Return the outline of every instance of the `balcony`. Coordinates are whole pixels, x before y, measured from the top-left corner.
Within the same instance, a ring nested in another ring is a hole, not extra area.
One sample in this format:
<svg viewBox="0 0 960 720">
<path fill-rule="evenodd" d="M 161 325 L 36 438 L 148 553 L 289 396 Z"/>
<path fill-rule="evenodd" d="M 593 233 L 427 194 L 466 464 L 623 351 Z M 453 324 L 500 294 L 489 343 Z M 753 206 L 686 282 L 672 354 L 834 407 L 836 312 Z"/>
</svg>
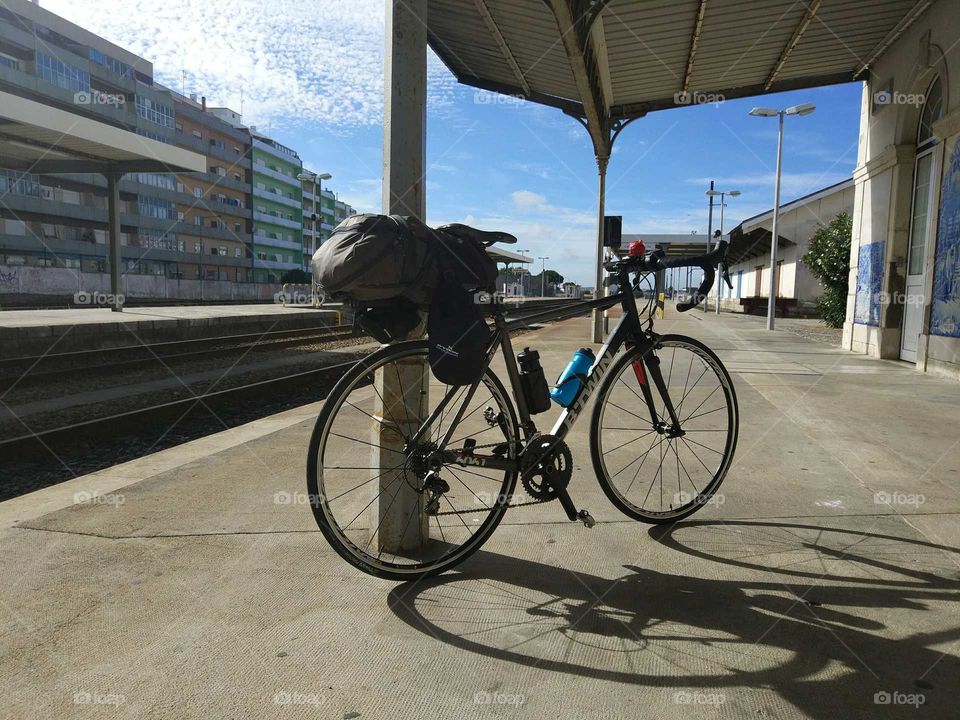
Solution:
<svg viewBox="0 0 960 720">
<path fill-rule="evenodd" d="M 254 258 L 253 263 L 254 269 L 272 269 L 283 270 L 302 269 L 301 262 L 292 262 L 265 260 Z"/>
<path fill-rule="evenodd" d="M 264 164 L 253 162 L 252 169 L 254 174 L 260 174 L 296 188 L 302 192 L 301 183 L 297 178 L 273 170 Z"/>
<path fill-rule="evenodd" d="M 226 163 L 228 171 L 232 171 L 233 167 L 247 169 L 251 167 L 251 160 L 243 154 L 237 154 L 230 148 L 222 149 L 192 135 L 193 134 L 176 133 L 175 141 L 177 145 L 205 155 L 214 157 Z"/>
<path fill-rule="evenodd" d="M 289 154 L 279 150 L 271 145 L 255 137 L 253 139 L 253 147 L 261 150 L 285 162 L 299 165 L 300 161 L 298 156 L 294 154 Z"/>
<path fill-rule="evenodd" d="M 253 241 L 255 245 L 259 245 L 286 249 L 300 251 L 301 247 L 301 243 L 298 241 L 290 241 L 272 238 L 259 234 L 253 235 Z"/>
<path fill-rule="evenodd" d="M 272 202 L 280 203 L 288 207 L 294 208 L 302 211 L 302 205 L 299 200 L 288 198 L 283 195 L 253 186 L 253 194 L 256 196 Z"/>
<path fill-rule="evenodd" d="M 301 230 L 302 224 L 300 221 L 283 218 L 254 210 L 253 215 L 253 220 L 290 229 Z"/>
<path fill-rule="evenodd" d="M 206 173 L 194 173 L 189 176 L 194 177 L 198 176 L 214 185 L 219 185 L 223 187 L 244 192 L 250 192 L 250 183 L 244 180 L 237 181 L 230 175 L 221 176 L 216 173 L 210 172 Z"/>
</svg>

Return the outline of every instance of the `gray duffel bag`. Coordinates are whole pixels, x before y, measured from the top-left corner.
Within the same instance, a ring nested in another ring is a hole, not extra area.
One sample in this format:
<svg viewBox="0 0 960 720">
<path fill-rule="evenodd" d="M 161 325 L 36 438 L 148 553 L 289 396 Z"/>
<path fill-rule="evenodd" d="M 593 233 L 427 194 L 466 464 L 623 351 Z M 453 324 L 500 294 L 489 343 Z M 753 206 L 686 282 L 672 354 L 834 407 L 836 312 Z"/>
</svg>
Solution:
<svg viewBox="0 0 960 720">
<path fill-rule="evenodd" d="M 312 260 L 313 278 L 331 299 L 367 302 L 404 297 L 419 306 L 428 306 L 442 279 L 435 247 L 434 232 L 415 217 L 392 215 L 361 214 L 349 217 L 339 224 L 315 253 Z"/>
</svg>

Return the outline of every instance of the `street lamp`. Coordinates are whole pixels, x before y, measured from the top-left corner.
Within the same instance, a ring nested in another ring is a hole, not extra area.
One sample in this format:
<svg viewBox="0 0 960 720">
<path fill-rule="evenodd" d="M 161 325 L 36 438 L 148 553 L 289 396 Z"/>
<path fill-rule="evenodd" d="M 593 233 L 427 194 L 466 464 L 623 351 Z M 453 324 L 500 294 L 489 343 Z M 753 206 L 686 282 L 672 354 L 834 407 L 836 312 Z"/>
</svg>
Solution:
<svg viewBox="0 0 960 720">
<path fill-rule="evenodd" d="M 545 297 L 545 260 L 550 258 L 547 256 L 537 256 L 542 262 L 541 281 L 541 297 Z"/>
<path fill-rule="evenodd" d="M 521 297 L 525 297 L 525 288 L 524 275 L 525 269 L 524 264 L 526 261 L 526 255 L 529 251 L 529 249 L 522 249 L 518 250 L 519 254 L 525 259 L 520 263 L 518 270 L 518 278 L 520 281 L 520 287 Z"/>
<path fill-rule="evenodd" d="M 764 117 L 772 117 L 777 116 L 779 121 L 776 168 L 775 191 L 772 228 L 770 270 L 770 278 L 767 320 L 767 330 L 774 330 L 776 281 L 776 257 L 778 234 L 778 221 L 780 198 L 783 130 L 785 115 L 807 115 L 815 111 L 815 104 L 807 103 L 780 110 L 758 107 L 752 109 L 749 114 L 753 116 Z"/>
<path fill-rule="evenodd" d="M 312 182 L 314 199 L 313 202 L 313 211 L 311 215 L 312 229 L 315 244 L 320 245 L 317 241 L 318 236 L 317 229 L 318 203 L 319 193 L 321 189 L 321 181 L 332 179 L 332 175 L 328 173 L 319 174 L 306 170 L 298 175 L 298 179 L 302 182 Z M 303 238 L 303 234 L 301 231 L 301 269 L 305 270 L 306 265 Z"/>
<path fill-rule="evenodd" d="M 707 195 L 712 197 L 718 195 L 720 196 L 720 223 L 719 234 L 721 240 L 723 236 L 725 196 L 736 197 L 742 193 L 738 190 L 722 191 L 712 190 L 708 190 Z M 720 314 L 721 284 L 722 278 L 718 278 L 716 284 L 716 291 L 717 295 L 716 306 L 716 314 Z"/>
</svg>

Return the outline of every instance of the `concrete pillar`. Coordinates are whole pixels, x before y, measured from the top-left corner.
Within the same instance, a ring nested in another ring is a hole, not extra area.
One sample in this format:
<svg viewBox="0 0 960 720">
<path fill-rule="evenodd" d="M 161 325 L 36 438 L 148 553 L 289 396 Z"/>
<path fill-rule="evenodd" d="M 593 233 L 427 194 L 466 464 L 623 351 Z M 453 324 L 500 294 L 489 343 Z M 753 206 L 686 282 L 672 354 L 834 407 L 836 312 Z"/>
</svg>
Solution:
<svg viewBox="0 0 960 720">
<path fill-rule="evenodd" d="M 385 48 L 385 83 L 382 206 L 384 213 L 413 215 L 422 219 L 426 218 L 425 203 L 426 96 L 427 0 L 386 0 Z"/>
<path fill-rule="evenodd" d="M 413 215 L 425 221 L 425 176 L 427 59 L 427 0 L 386 0 L 385 46 L 385 78 L 382 207 L 385 214 Z M 410 435 L 409 427 L 419 427 L 429 411 L 428 388 L 429 371 L 423 363 L 414 363 L 378 372 L 375 382 L 380 396 L 377 402 L 385 407 L 375 428 L 374 466 L 383 472 L 398 465 L 401 460 L 405 434 Z M 396 472 L 386 472 L 378 482 L 379 501 L 372 505 L 371 531 L 377 534 L 374 543 L 380 551 L 402 554 L 416 553 L 428 536 L 430 520 L 423 511 L 423 497 L 415 487 L 420 480 L 409 475 L 399 479 Z"/>
<path fill-rule="evenodd" d="M 120 209 L 119 182 L 122 176 L 118 173 L 107 173 L 106 177 L 108 189 L 108 220 L 109 224 L 108 239 L 108 262 L 110 270 L 111 292 L 113 299 L 111 310 L 115 312 L 122 312 L 122 291 L 121 284 L 122 258 L 120 236 Z"/>
<path fill-rule="evenodd" d="M 604 226 L 605 204 L 605 180 L 609 156 L 597 154 L 596 159 L 598 170 L 598 204 L 597 227 L 596 272 L 594 298 L 598 298 L 606 294 L 603 286 L 604 274 L 603 266 L 604 260 Z M 594 309 L 592 320 L 592 343 L 602 343 L 606 333 L 605 315 L 603 310 Z"/>
</svg>

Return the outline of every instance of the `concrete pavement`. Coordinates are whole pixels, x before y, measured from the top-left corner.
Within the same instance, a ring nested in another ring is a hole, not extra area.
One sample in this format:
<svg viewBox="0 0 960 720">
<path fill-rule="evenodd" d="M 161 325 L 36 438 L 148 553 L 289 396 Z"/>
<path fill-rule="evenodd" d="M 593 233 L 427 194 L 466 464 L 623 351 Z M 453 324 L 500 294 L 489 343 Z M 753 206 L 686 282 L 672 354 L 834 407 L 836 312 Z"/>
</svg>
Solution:
<svg viewBox="0 0 960 720">
<path fill-rule="evenodd" d="M 657 330 L 690 333 L 716 349 L 734 376 L 741 409 L 740 449 L 716 502 L 676 526 L 651 528 L 625 519 L 604 498 L 591 474 L 585 416 L 569 438 L 576 465 L 570 495 L 600 521 L 592 531 L 566 521 L 556 504 L 512 510 L 487 545 L 457 571 L 425 583 L 398 585 L 363 576 L 338 558 L 317 531 L 304 495 L 305 452 L 317 406 L 308 406 L 0 504 L 1 717 L 246 718 L 594 717 L 631 718 L 955 718 L 960 674 L 960 498 L 960 387 L 897 363 L 858 356 L 784 332 L 768 333 L 746 318 L 669 311 Z M 526 335 L 516 343 L 540 349 L 548 377 L 555 377 L 587 334 L 587 320 L 573 320 Z"/>
</svg>

